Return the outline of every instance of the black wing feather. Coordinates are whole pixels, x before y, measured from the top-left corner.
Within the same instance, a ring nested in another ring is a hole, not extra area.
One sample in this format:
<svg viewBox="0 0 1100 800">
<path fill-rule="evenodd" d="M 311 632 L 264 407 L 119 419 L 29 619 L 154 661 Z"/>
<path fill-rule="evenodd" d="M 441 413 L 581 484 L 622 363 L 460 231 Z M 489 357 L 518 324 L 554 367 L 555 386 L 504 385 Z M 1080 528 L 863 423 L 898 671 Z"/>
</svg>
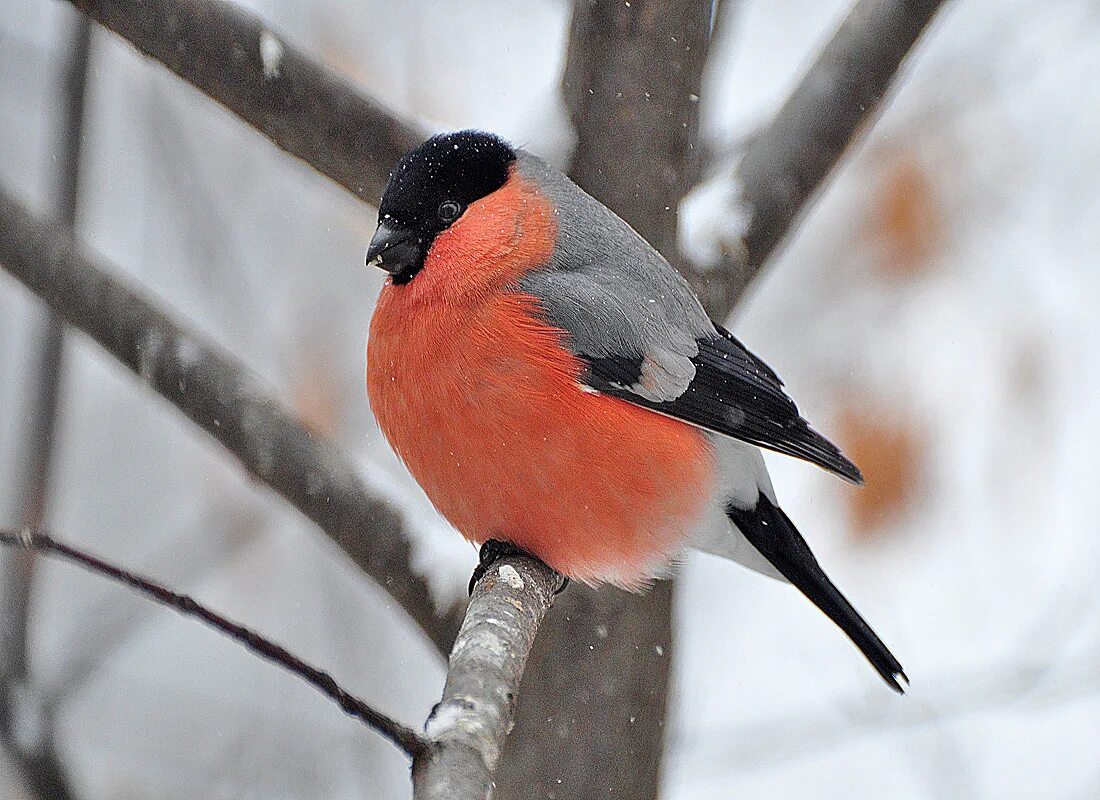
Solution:
<svg viewBox="0 0 1100 800">
<path fill-rule="evenodd" d="M 721 325 L 717 323 L 712 323 L 719 334 L 747 356 L 756 368 L 771 378 L 775 385 L 782 388 L 785 384 L 775 371 L 765 362 L 746 348 L 733 334 Z"/>
<path fill-rule="evenodd" d="M 680 396 L 670 401 L 654 401 L 643 398 L 630 389 L 641 373 L 642 356 L 589 357 L 581 354 L 587 365 L 586 384 L 597 390 L 707 429 L 816 464 L 854 483 L 864 482 L 860 471 L 835 445 L 812 429 L 783 389 L 783 383 L 772 369 L 720 326 L 716 326 L 717 336 L 697 339 L 698 355 L 691 359 L 696 369 L 695 378 Z"/>
<path fill-rule="evenodd" d="M 732 504 L 726 508 L 727 514 L 749 542 L 787 579 L 842 629 L 861 651 L 887 684 L 896 692 L 903 693 L 908 681 L 901 664 L 857 611 L 825 574 L 804 539 L 784 512 L 762 494 L 755 508 L 741 509 Z"/>
</svg>

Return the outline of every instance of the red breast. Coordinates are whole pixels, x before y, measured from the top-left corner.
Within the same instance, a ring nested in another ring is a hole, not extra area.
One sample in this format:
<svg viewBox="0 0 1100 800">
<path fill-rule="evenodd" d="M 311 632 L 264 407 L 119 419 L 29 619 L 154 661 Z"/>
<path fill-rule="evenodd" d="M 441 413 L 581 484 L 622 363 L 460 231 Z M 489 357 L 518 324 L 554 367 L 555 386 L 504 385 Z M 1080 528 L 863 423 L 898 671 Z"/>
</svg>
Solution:
<svg viewBox="0 0 1100 800">
<path fill-rule="evenodd" d="M 714 461 L 705 435 L 688 425 L 611 397 L 580 389 L 580 363 L 562 344 L 562 333 L 540 319 L 536 298 L 512 290 L 518 278 L 550 260 L 557 232 L 553 208 L 536 186 L 513 170 L 504 186 L 469 206 L 460 219 L 436 238 L 419 274 L 409 284 L 384 286 L 371 323 L 366 381 L 372 409 L 384 434 L 440 512 L 469 540 L 506 539 L 528 550 L 568 576 L 593 583 L 605 581 L 636 589 L 656 573 L 679 551 L 698 522 L 713 484 Z"/>
</svg>

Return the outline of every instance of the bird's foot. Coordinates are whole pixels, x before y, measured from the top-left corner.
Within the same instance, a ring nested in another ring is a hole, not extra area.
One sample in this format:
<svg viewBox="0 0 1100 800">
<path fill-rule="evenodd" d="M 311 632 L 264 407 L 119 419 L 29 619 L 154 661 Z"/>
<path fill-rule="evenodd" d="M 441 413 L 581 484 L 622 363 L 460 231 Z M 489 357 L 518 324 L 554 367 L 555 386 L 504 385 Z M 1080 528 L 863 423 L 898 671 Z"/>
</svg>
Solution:
<svg viewBox="0 0 1100 800">
<path fill-rule="evenodd" d="M 533 557 L 529 552 L 507 541 L 493 539 L 489 539 L 482 544 L 479 553 L 479 562 L 473 572 L 468 589 L 471 596 L 477 582 L 483 577 L 496 561 L 507 556 L 518 555 Z"/>
<path fill-rule="evenodd" d="M 477 583 L 497 561 L 504 557 L 519 555 L 537 559 L 532 553 L 510 542 L 493 539 L 489 539 L 482 544 L 479 554 L 479 562 L 474 570 L 469 583 L 468 590 L 471 595 Z M 561 586 L 554 594 L 559 594 L 569 585 L 569 579 L 563 576 Z"/>
</svg>

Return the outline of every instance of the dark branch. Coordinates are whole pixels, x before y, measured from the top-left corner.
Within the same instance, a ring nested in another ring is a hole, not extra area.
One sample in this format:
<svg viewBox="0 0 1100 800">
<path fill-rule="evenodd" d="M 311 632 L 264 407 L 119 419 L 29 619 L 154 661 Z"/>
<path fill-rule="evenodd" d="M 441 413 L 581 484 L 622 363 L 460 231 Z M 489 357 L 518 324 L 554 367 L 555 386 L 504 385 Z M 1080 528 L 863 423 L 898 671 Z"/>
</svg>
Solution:
<svg viewBox="0 0 1100 800">
<path fill-rule="evenodd" d="M 151 580 L 104 561 L 86 552 L 58 541 L 46 534 L 29 530 L 19 533 L 0 529 L 0 544 L 22 547 L 40 552 L 52 553 L 133 589 L 149 598 L 182 614 L 199 620 L 238 642 L 263 659 L 278 665 L 312 685 L 339 705 L 344 712 L 362 722 L 393 743 L 411 758 L 415 758 L 425 751 L 427 743 L 419 734 L 376 710 L 343 689 L 329 674 L 306 663 L 279 645 L 205 607 L 189 596 L 177 593 Z"/>
<path fill-rule="evenodd" d="M 30 376 L 31 388 L 27 392 L 26 437 L 22 444 L 24 456 L 21 460 L 24 470 L 20 496 L 20 525 L 38 527 L 43 523 L 47 504 L 53 440 L 57 414 L 62 350 L 61 322 L 47 312 Z M 61 98 L 62 134 L 59 142 L 61 154 L 57 179 L 57 215 L 61 224 L 71 228 L 75 222 L 79 189 L 79 167 L 83 136 L 85 83 L 89 54 L 91 25 L 85 18 L 75 15 L 75 26 L 60 93 Z M 13 565 L 14 569 L 3 583 L 6 594 L 1 613 L 3 636 L 0 640 L 0 683 L 7 678 L 9 672 L 18 680 L 25 678 L 28 599 L 31 587 L 32 553 L 18 553 Z"/>
<path fill-rule="evenodd" d="M 542 562 L 524 555 L 508 555 L 494 562 L 476 584 L 463 623 L 450 656 L 448 675 L 441 702 L 434 708 L 425 726 L 429 748 L 413 763 L 414 800 L 485 800 L 491 796 L 492 777 L 507 735 L 511 729 L 515 703 L 527 659 L 541 623 L 565 580 Z"/>
<path fill-rule="evenodd" d="M 724 258 L 721 263 L 691 276 L 713 315 L 724 316 L 790 230 L 802 209 L 824 182 L 845 151 L 879 109 L 903 61 L 942 4 L 944 0 L 859 0 L 770 124 L 750 143 L 736 170 L 732 211 L 748 215 L 748 229 L 736 240 L 718 242 Z"/>
<path fill-rule="evenodd" d="M 579 185 L 618 213 L 660 251 L 674 258 L 678 201 L 690 187 L 695 173 L 699 96 L 709 42 L 712 0 L 640 0 L 630 3 L 602 0 L 576 3 L 562 87 L 577 140 L 569 171 Z"/>
<path fill-rule="evenodd" d="M 299 51 L 252 14 L 231 3 L 208 0 L 144 0 L 139 4 L 124 0 L 70 0 L 75 7 L 125 39 L 243 119 L 285 151 L 296 156 L 361 199 L 374 203 L 380 197 L 390 170 L 400 157 L 426 137 L 417 127 L 399 119 L 346 81 Z"/>
<path fill-rule="evenodd" d="M 184 523 L 185 529 L 168 529 L 164 531 L 164 544 L 155 551 L 143 551 L 143 556 L 152 563 L 171 564 L 171 577 L 165 579 L 177 584 L 195 584 L 206 576 L 210 568 L 228 563 L 258 540 L 265 529 L 263 512 L 256 507 L 234 503 L 233 495 L 228 492 L 225 500 L 208 507 L 197 522 L 190 520 Z M 106 597 L 91 605 L 82 606 L 81 611 L 87 621 L 67 642 L 64 663 L 50 678 L 55 691 L 51 701 L 51 707 L 60 708 L 82 693 L 99 672 L 103 664 L 108 662 L 141 632 L 148 618 L 144 604 L 119 604 L 114 597 Z M 223 535 L 204 540 L 202 548 L 180 548 L 179 544 L 190 531 L 204 526 L 223 530 Z"/>
<path fill-rule="evenodd" d="M 353 464 L 332 441 L 306 430 L 274 397 L 273 393 L 243 366 L 157 308 L 150 301 L 109 274 L 106 268 L 81 252 L 70 231 L 60 225 L 39 219 L 0 189 L 0 264 L 40 297 L 64 320 L 87 334 L 229 450 L 250 474 L 276 491 L 318 525 L 415 620 L 441 652 L 448 651 L 461 618 L 461 610 L 442 615 L 435 612 L 428 583 L 410 568 L 410 547 L 399 515 L 387 502 L 369 493 Z"/>
</svg>

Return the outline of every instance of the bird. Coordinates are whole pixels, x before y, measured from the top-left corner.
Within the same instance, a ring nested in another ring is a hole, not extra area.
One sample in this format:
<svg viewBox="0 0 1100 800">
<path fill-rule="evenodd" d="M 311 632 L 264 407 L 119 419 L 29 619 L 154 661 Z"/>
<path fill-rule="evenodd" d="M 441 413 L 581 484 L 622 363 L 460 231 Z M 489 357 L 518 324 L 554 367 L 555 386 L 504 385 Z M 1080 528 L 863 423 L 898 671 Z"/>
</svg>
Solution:
<svg viewBox="0 0 1100 800">
<path fill-rule="evenodd" d="M 540 157 L 485 131 L 465 130 L 434 135 L 405 155 L 393 169 L 378 206 L 378 223 L 365 259 L 387 273 L 369 325 L 366 380 L 370 408 L 385 438 L 437 509 L 465 538 L 478 545 L 500 542 L 535 556 L 569 579 L 639 591 L 667 575 L 689 547 L 714 554 L 795 586 L 848 636 L 891 689 L 902 694 L 909 682 L 899 661 L 826 575 L 803 537 L 779 505 L 760 448 L 808 461 L 856 485 L 864 480 L 858 468 L 802 417 L 776 372 L 707 314 L 686 280 L 631 226 Z"/>
</svg>

